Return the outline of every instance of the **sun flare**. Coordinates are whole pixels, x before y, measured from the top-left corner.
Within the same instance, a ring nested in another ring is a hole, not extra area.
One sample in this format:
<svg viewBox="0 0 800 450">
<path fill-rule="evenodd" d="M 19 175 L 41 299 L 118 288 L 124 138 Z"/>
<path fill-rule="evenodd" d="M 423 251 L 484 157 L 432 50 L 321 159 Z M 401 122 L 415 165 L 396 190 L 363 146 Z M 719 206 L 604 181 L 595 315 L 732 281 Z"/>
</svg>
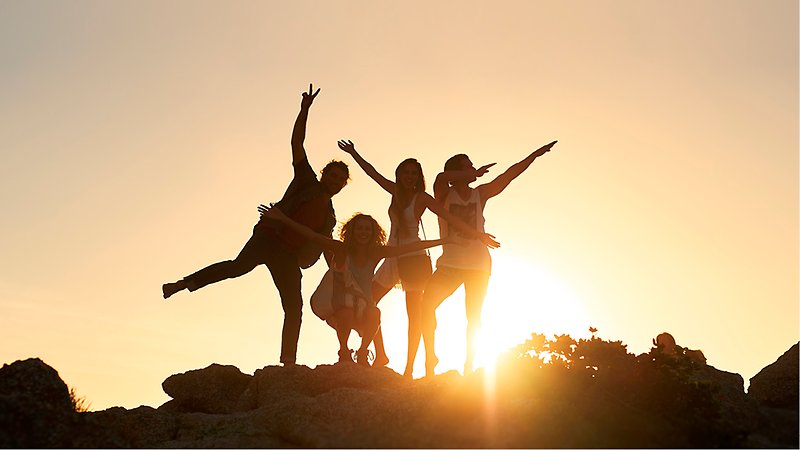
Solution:
<svg viewBox="0 0 800 450">
<path fill-rule="evenodd" d="M 590 323 L 581 301 L 557 275 L 535 266 L 519 258 L 507 255 L 494 255 L 493 270 L 482 314 L 482 324 L 478 339 L 475 368 L 492 366 L 497 357 L 510 348 L 525 341 L 534 332 L 550 335 L 567 333 L 575 337 L 583 337 L 588 334 Z M 441 360 L 437 372 L 452 370 L 462 370 L 465 356 L 465 337 L 466 321 L 463 309 L 463 287 L 437 309 L 437 354 Z"/>
</svg>

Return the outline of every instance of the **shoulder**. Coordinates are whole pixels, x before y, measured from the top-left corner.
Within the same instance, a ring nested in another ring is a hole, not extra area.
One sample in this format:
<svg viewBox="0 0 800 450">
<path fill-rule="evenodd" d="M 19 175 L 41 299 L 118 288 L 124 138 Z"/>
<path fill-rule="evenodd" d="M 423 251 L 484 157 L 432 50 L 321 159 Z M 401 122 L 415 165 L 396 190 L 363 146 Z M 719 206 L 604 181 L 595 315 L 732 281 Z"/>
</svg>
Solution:
<svg viewBox="0 0 800 450">
<path fill-rule="evenodd" d="M 439 188 L 434 191 L 434 199 L 440 202 L 444 202 L 447 198 L 452 190 L 452 187 L 448 185 Z"/>
<path fill-rule="evenodd" d="M 301 160 L 297 161 L 293 161 L 292 166 L 293 164 L 294 173 L 296 178 L 301 177 L 306 178 L 310 178 L 317 179 L 313 169 L 310 164 L 307 157 L 306 157 Z"/>
</svg>

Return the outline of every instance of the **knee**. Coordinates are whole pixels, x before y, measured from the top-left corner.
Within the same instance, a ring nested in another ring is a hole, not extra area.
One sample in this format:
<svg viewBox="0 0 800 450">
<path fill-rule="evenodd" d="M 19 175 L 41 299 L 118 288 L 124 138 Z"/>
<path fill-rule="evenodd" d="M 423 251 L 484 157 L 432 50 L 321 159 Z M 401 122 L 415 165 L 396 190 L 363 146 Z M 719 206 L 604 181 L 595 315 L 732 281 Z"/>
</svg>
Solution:
<svg viewBox="0 0 800 450">
<path fill-rule="evenodd" d="M 481 325 L 481 321 L 479 317 L 475 318 L 467 319 L 467 331 L 475 333 L 474 332 L 479 329 Z"/>
<path fill-rule="evenodd" d="M 227 261 L 225 263 L 228 268 L 229 268 L 229 272 L 232 278 L 238 277 L 248 273 L 254 269 L 257 266 L 245 260 L 238 259 Z"/>
<path fill-rule="evenodd" d="M 377 308 L 371 308 L 366 311 L 366 314 L 365 318 L 367 319 L 367 323 L 372 326 L 376 327 L 380 325 L 381 317 L 381 311 Z"/>
<path fill-rule="evenodd" d="M 381 312 L 379 308 L 372 306 L 374 307 L 367 308 L 366 312 L 369 318 L 370 317 L 379 322 L 381 318 Z"/>
</svg>

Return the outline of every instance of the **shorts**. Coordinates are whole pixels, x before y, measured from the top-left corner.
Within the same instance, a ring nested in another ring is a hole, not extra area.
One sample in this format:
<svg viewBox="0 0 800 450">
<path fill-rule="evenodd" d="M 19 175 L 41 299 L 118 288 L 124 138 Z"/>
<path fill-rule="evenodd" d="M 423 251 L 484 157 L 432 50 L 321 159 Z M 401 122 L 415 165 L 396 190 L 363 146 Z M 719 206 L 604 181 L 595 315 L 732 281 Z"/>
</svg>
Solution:
<svg viewBox="0 0 800 450">
<path fill-rule="evenodd" d="M 374 278 L 375 282 L 385 287 L 392 286 L 400 284 L 405 291 L 423 291 L 428 280 L 432 273 L 432 267 L 430 257 L 425 254 L 400 257 L 386 258 L 378 269 Z"/>
</svg>

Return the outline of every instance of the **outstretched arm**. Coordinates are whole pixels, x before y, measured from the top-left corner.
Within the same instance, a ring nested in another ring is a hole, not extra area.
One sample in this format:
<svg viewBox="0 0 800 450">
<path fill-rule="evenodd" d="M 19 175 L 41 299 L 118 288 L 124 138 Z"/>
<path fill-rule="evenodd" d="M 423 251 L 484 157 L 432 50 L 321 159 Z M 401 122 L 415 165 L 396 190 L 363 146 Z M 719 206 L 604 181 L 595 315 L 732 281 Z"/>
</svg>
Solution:
<svg viewBox="0 0 800 450">
<path fill-rule="evenodd" d="M 412 243 L 400 245 L 401 246 L 383 246 L 378 249 L 378 257 L 383 258 L 398 256 L 403 254 L 422 250 L 444 244 L 446 240 L 440 239 L 434 240 L 424 240 Z"/>
<path fill-rule="evenodd" d="M 338 143 L 339 148 L 351 155 L 362 169 L 362 170 L 385 190 L 391 194 L 394 194 L 395 188 L 395 183 L 389 180 L 382 175 L 368 162 L 358 153 L 352 141 L 339 140 Z"/>
<path fill-rule="evenodd" d="M 442 204 L 435 200 L 427 193 L 421 193 L 418 199 L 421 200 L 424 206 L 471 238 L 480 240 L 485 245 L 490 248 L 497 248 L 501 245 L 495 240 L 493 235 L 480 232 L 457 217 L 449 212 Z"/>
<path fill-rule="evenodd" d="M 320 90 L 319 88 L 313 93 L 313 87 L 310 83 L 308 93 L 302 92 L 301 108 L 294 125 L 291 139 L 292 155 L 292 161 L 294 165 L 308 158 L 304 147 L 304 143 L 306 132 L 306 126 L 310 107 Z"/>
<path fill-rule="evenodd" d="M 318 244 L 325 250 L 335 251 L 342 245 L 341 241 L 332 239 L 315 232 L 306 226 L 295 221 L 284 214 L 279 208 L 271 207 L 261 204 L 258 209 L 262 216 L 271 219 L 276 220 L 284 224 L 299 233 L 305 238 Z"/>
<path fill-rule="evenodd" d="M 497 163 L 491 163 L 478 168 L 479 169 L 471 168 L 460 170 L 450 170 L 439 173 L 436 178 L 433 186 L 435 199 L 441 199 L 452 182 L 456 182 L 462 180 L 467 180 L 476 179 L 486 174 L 492 166 L 493 166 Z"/>
<path fill-rule="evenodd" d="M 495 196 L 502 192 L 510 183 L 513 180 L 523 173 L 532 163 L 535 159 L 550 151 L 557 141 L 554 141 L 541 147 L 529 155 L 524 159 L 508 168 L 505 172 L 487 184 L 482 185 L 477 188 L 480 192 L 481 197 L 484 202 L 490 198 Z"/>
</svg>

